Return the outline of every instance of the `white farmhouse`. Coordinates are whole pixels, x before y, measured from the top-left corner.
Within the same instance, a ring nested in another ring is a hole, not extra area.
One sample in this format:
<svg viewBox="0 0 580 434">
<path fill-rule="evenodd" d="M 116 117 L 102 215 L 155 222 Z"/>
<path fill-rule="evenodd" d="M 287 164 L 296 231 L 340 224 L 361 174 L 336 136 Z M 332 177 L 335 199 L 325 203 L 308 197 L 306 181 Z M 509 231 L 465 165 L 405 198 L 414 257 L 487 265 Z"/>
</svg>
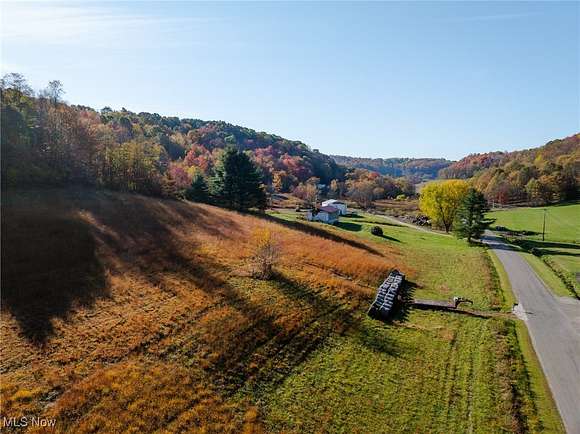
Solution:
<svg viewBox="0 0 580 434">
<path fill-rule="evenodd" d="M 339 220 L 340 211 L 338 208 L 331 206 L 323 206 L 313 210 L 309 210 L 306 215 L 307 219 L 310 221 L 320 221 L 325 223 L 332 224 L 337 223 Z"/>
<path fill-rule="evenodd" d="M 333 199 L 328 199 L 330 200 L 323 201 L 322 204 L 323 207 L 327 206 L 331 206 L 336 208 L 339 209 L 341 215 L 346 215 L 347 213 L 347 207 L 346 203 L 339 200 Z"/>
</svg>

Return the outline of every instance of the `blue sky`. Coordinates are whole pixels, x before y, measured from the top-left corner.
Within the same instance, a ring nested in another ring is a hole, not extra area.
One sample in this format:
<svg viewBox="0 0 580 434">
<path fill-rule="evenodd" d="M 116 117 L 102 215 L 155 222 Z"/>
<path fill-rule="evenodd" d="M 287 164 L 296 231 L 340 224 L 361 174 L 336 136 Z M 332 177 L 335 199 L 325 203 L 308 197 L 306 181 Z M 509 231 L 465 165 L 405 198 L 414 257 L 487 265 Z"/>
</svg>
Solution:
<svg viewBox="0 0 580 434">
<path fill-rule="evenodd" d="M 534 147 L 580 131 L 579 2 L 433 2 L 201 3 L 189 2 L 19 3 L 2 2 L 2 72 L 22 72 L 37 89 L 53 78 L 63 81 L 68 102 L 100 108 L 105 106 L 204 119 L 218 119 L 300 140 L 326 153 L 376 157 L 444 157 L 456 159 L 469 153 Z"/>
</svg>

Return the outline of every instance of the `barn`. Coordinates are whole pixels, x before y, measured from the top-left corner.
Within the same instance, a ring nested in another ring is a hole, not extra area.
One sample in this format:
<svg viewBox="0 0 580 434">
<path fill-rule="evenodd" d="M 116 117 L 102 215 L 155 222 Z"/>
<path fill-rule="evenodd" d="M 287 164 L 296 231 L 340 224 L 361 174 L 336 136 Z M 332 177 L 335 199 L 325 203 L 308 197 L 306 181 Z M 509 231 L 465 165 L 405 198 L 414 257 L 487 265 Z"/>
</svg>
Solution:
<svg viewBox="0 0 580 434">
<path fill-rule="evenodd" d="M 333 206 L 322 206 L 313 210 L 309 210 L 306 215 L 307 219 L 310 221 L 319 221 L 330 224 L 336 224 L 339 220 L 340 210 Z"/>
<path fill-rule="evenodd" d="M 331 206 L 336 208 L 340 210 L 340 215 L 346 215 L 347 213 L 347 207 L 346 203 L 339 200 L 334 199 L 330 199 L 323 202 L 322 201 L 322 206 Z"/>
</svg>

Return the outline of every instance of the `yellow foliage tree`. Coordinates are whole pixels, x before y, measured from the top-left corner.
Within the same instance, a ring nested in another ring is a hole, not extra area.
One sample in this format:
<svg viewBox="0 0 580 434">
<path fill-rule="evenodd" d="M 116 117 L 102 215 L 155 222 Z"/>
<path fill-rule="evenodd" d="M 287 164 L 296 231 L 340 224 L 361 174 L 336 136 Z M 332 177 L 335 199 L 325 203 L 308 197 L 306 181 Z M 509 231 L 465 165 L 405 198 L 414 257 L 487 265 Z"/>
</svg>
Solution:
<svg viewBox="0 0 580 434">
<path fill-rule="evenodd" d="M 257 228 L 253 234 L 253 242 L 254 246 L 253 253 L 253 273 L 254 277 L 267 280 L 272 278 L 274 274 L 274 268 L 278 263 L 280 256 L 280 246 L 274 233 L 268 228 Z"/>
<path fill-rule="evenodd" d="M 435 226 L 443 227 L 447 233 L 450 231 L 458 208 L 468 192 L 469 186 L 468 182 L 463 180 L 449 180 L 445 181 L 428 183 L 421 191 L 420 194 L 419 206 L 422 212 L 429 217 Z"/>
</svg>

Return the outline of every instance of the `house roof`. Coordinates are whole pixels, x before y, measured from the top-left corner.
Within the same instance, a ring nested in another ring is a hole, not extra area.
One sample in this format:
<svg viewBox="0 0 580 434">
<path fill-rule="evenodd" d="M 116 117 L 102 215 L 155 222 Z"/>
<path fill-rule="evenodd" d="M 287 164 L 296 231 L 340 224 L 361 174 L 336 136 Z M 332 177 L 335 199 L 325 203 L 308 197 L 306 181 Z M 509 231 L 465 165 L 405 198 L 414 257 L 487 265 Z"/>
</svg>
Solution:
<svg viewBox="0 0 580 434">
<path fill-rule="evenodd" d="M 319 207 L 318 210 L 321 211 L 329 213 L 332 213 L 339 212 L 339 209 L 335 208 L 337 207 L 329 206 L 321 206 L 323 207 Z"/>
<path fill-rule="evenodd" d="M 323 201 L 322 204 L 345 204 L 345 203 L 339 200 L 333 199 L 328 199 L 330 200 Z"/>
</svg>

